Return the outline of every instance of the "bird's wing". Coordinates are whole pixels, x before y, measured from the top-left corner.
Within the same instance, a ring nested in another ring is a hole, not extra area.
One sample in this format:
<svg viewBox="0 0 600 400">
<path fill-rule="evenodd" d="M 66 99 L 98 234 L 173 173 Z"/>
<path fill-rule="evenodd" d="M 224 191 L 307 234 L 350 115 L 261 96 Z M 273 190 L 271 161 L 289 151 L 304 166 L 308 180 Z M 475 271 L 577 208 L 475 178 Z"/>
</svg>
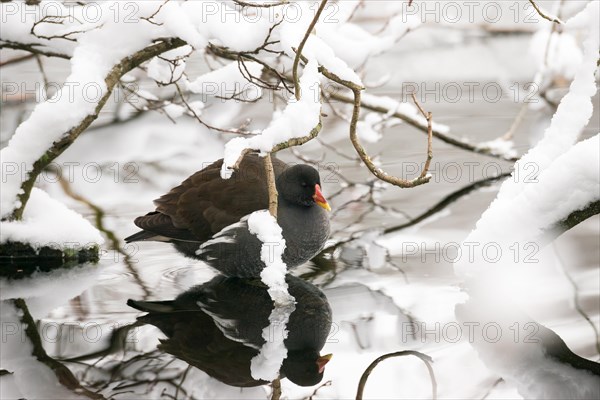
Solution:
<svg viewBox="0 0 600 400">
<path fill-rule="evenodd" d="M 192 233 L 189 229 L 183 228 L 179 228 L 173 225 L 172 219 L 168 215 L 155 211 L 147 214 L 148 215 L 137 217 L 134 221 L 135 225 L 144 230 L 137 234 L 126 238 L 126 241 L 131 241 L 150 238 L 152 239 L 156 236 L 161 236 L 165 238 L 164 240 L 173 239 L 189 242 L 197 242 L 199 241 Z"/>
<path fill-rule="evenodd" d="M 245 156 L 239 168 L 229 180 L 222 179 L 220 175 L 222 160 L 216 162 L 190 176 L 181 184 L 155 201 L 157 214 L 150 213 L 149 215 L 136 219 L 135 224 L 140 227 L 169 238 L 187 241 L 193 240 L 203 242 L 207 240 L 227 226 L 237 223 L 244 216 L 258 210 L 268 208 L 268 194 L 264 167 L 262 159 L 256 155 L 250 154 Z M 286 168 L 286 164 L 274 158 L 274 166 L 277 174 Z"/>
</svg>

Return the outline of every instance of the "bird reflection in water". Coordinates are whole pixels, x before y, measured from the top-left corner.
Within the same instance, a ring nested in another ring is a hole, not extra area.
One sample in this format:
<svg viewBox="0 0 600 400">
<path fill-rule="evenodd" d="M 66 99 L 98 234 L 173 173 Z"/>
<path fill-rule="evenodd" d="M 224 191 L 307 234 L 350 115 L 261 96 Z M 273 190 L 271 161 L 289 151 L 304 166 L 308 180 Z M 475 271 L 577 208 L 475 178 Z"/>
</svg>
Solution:
<svg viewBox="0 0 600 400">
<path fill-rule="evenodd" d="M 171 301 L 128 301 L 129 306 L 148 313 L 138 318 L 139 322 L 157 326 L 167 337 L 157 346 L 162 350 L 198 368 L 214 378 L 226 384 L 239 387 L 250 387 L 269 383 L 252 377 L 250 365 L 252 358 L 259 354 L 260 348 L 264 344 L 263 329 L 269 325 L 269 316 L 274 306 L 266 287 L 260 280 L 218 276 L 207 283 L 193 287 Z M 322 380 L 325 365 L 332 355 L 320 355 L 331 328 L 331 309 L 324 294 L 315 286 L 301 279 L 287 275 L 286 280 L 290 293 L 296 300 L 296 309 L 290 316 L 287 326 L 288 336 L 284 341 L 288 354 L 281 367 L 280 375 L 301 386 L 317 385 Z"/>
</svg>

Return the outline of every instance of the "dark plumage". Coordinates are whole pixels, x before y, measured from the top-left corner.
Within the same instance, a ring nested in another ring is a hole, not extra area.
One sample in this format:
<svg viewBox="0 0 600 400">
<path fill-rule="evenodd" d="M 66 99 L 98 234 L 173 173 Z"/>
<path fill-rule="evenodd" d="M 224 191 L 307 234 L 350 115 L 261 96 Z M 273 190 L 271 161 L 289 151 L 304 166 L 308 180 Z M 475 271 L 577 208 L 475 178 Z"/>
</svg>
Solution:
<svg viewBox="0 0 600 400">
<path fill-rule="evenodd" d="M 268 318 L 272 310 L 273 304 L 264 285 L 258 280 L 250 280 L 218 276 L 209 282 L 192 288 L 180 295 L 173 301 L 152 302 L 128 300 L 128 305 L 149 314 L 138 318 L 139 321 L 157 326 L 169 339 L 161 340 L 160 349 L 177 357 L 202 370 L 214 378 L 229 385 L 242 387 L 257 386 L 268 382 L 253 379 L 250 370 L 251 359 L 256 356 L 264 342 L 261 331 L 270 324 Z M 322 380 L 324 365 L 331 357 L 319 355 L 331 328 L 331 309 L 324 294 L 313 285 L 293 276 L 287 276 L 290 295 L 294 296 L 297 303 L 287 325 L 288 336 L 284 343 L 288 351 L 288 356 L 284 361 L 280 372 L 282 376 L 301 386 L 315 385 Z"/>
<path fill-rule="evenodd" d="M 255 211 L 268 208 L 268 195 L 266 175 L 262 158 L 254 154 L 244 156 L 239 168 L 230 179 L 224 180 L 219 176 L 223 160 L 216 162 L 189 177 L 181 184 L 155 201 L 156 211 L 135 219 L 135 224 L 144 230 L 125 239 L 128 243 L 143 240 L 153 240 L 173 243 L 179 251 L 190 257 L 201 259 L 228 276 L 257 277 L 264 266 L 260 258 L 260 241 L 248 231 L 245 217 Z M 317 170 L 307 165 L 288 166 L 280 160 L 272 158 L 278 192 L 278 219 L 286 244 L 283 260 L 290 269 L 309 260 L 320 251 L 329 235 L 329 221 L 326 211 L 329 206 L 320 191 L 320 178 Z"/>
<path fill-rule="evenodd" d="M 540 343 L 548 357 L 558 362 L 569 365 L 575 369 L 587 371 L 592 374 L 600 378 L 600 364 L 596 362 L 586 359 L 572 352 L 562 338 L 552 330 L 538 323 L 534 323 L 535 328 L 534 335 L 528 339 L 530 342 L 534 341 Z M 600 379 L 598 383 L 600 386 Z"/>
</svg>

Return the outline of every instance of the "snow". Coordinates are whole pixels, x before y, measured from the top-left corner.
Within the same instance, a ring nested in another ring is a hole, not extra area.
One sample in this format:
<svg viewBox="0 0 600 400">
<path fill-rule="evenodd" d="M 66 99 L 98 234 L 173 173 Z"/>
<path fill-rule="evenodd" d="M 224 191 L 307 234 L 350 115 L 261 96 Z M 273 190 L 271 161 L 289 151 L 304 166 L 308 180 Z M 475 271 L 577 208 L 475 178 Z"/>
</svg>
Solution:
<svg viewBox="0 0 600 400">
<path fill-rule="evenodd" d="M 535 33 L 531 41 L 530 52 L 533 56 L 539 65 L 547 65 L 547 71 L 551 73 L 553 77 L 571 80 L 582 62 L 583 56 L 581 49 L 574 35 L 569 32 L 558 33 L 558 32 L 551 33 L 548 28 Z M 546 49 L 548 49 L 547 62 L 546 61 Z M 551 40 L 549 48 L 547 45 L 548 40 Z"/>
<path fill-rule="evenodd" d="M 69 209 L 62 203 L 53 199 L 41 189 L 33 188 L 30 197 L 28 204 L 24 211 L 22 221 L 3 221 L 0 236 L 0 243 L 17 242 L 28 243 L 37 250 L 44 246 L 60 249 L 80 249 L 103 243 L 103 239 L 99 231 L 80 215 Z"/>
<path fill-rule="evenodd" d="M 457 315 L 460 322 L 483 321 L 481 325 L 474 326 L 472 343 L 481 358 L 486 364 L 511 384 L 516 386 L 519 393 L 526 399 L 597 399 L 600 395 L 600 378 L 592 373 L 575 368 L 546 356 L 547 350 L 542 341 L 545 328 L 523 314 L 512 312 L 508 314 L 496 304 L 474 305 L 471 301 L 457 307 Z M 474 310 L 485 310 L 485 315 L 474 315 Z"/>
<path fill-rule="evenodd" d="M 170 103 L 163 107 L 164 112 L 170 117 L 174 119 L 178 118 L 183 115 L 186 110 L 183 106 L 176 104 Z"/>
<path fill-rule="evenodd" d="M 287 350 L 283 342 L 287 336 L 286 326 L 291 314 L 295 309 L 295 298 L 288 293 L 288 288 L 285 278 L 288 268 L 282 260 L 282 256 L 285 249 L 285 241 L 282 236 L 282 231 L 276 220 L 267 210 L 253 212 L 248 219 L 248 225 L 250 232 L 256 235 L 263 243 L 261 251 L 261 260 L 265 263 L 265 267 L 261 273 L 261 279 L 268 287 L 268 292 L 274 303 L 274 307 L 269 317 L 270 326 L 264 327 L 262 335 L 265 341 L 258 354 L 251 361 L 251 371 L 253 378 L 271 381 L 277 377 L 283 361 L 287 356 Z"/>
<path fill-rule="evenodd" d="M 575 211 L 600 198 L 600 134 L 575 144 L 593 113 L 592 97 L 596 94 L 595 72 L 600 38 L 600 2 L 589 2 L 585 10 L 567 22 L 566 26 L 585 23 L 588 29 L 584 46 L 583 62 L 578 66 L 568 93 L 561 101 L 541 141 L 517 162 L 512 177 L 503 183 L 496 198 L 478 221 L 475 230 L 462 242 L 463 250 L 469 244 L 493 244 L 498 252 L 492 259 L 483 252 L 474 252 L 468 259 L 464 257 L 454 264 L 455 273 L 466 281 L 464 286 L 470 297 L 467 302 L 456 307 L 456 316 L 459 321 L 475 322 L 482 325 L 492 319 L 502 333 L 510 332 L 515 323 L 535 322 L 533 318 L 524 316 L 524 310 L 535 311 L 536 288 L 543 283 L 533 279 L 535 269 L 549 266 L 544 261 L 550 252 L 542 247 L 548 242 L 545 236 L 553 225 Z M 501 341 L 490 341 L 480 335 L 472 344 L 488 368 L 516 386 L 520 394 L 526 398 L 597 398 L 599 393 L 598 378 L 548 358 L 539 344 L 533 344 L 501 334 Z M 535 245 L 537 265 L 514 252 L 514 246 L 521 247 Z M 535 289 L 525 288 L 527 282 L 536 282 Z"/>
<path fill-rule="evenodd" d="M 370 143 L 375 143 L 379 141 L 382 137 L 382 133 L 378 130 L 384 121 L 384 117 L 377 113 L 369 113 L 365 115 L 364 120 L 357 123 L 357 134 L 360 139 Z"/>
<path fill-rule="evenodd" d="M 204 36 L 210 38 L 210 42 L 216 45 L 226 47 L 234 51 L 252 51 L 259 47 L 263 44 L 272 24 L 278 21 L 275 16 L 281 10 L 278 6 L 268 11 L 260 10 L 255 14 L 252 9 L 240 10 L 231 3 L 216 2 L 187 1 L 180 5 L 185 15 L 182 17 L 190 20 L 196 29 Z"/>
<path fill-rule="evenodd" d="M 170 1 L 160 5 L 161 8 L 155 17 L 157 24 L 162 24 L 171 35 L 182 39 L 196 49 L 203 49 L 208 43 L 207 38 L 198 31 L 198 29 L 189 17 L 188 10 L 185 9 L 180 2 L 174 2 Z M 152 8 L 157 9 L 158 4 L 154 3 Z M 148 15 L 151 15 L 155 12 L 153 12 Z"/>
<path fill-rule="evenodd" d="M 166 53 L 159 57 L 155 57 L 147 63 L 147 76 L 162 84 L 167 84 L 178 80 L 184 72 L 186 65 L 184 60 L 180 59 L 178 55 L 172 59 L 168 58 Z M 186 54 L 190 51 L 186 51 L 178 54 Z M 188 50 L 184 48 L 190 46 L 184 46 L 180 49 Z"/>
<path fill-rule="evenodd" d="M 419 17 L 412 15 L 406 15 L 400 14 L 390 19 L 385 29 L 376 35 L 370 33 L 358 25 L 353 23 L 348 22 L 341 24 L 324 23 L 319 26 L 318 33 L 325 43 L 331 47 L 335 54 L 352 68 L 359 68 L 365 64 L 369 58 L 382 53 L 390 48 L 403 36 L 410 30 L 414 29 L 421 25 L 421 21 Z"/>
<path fill-rule="evenodd" d="M 599 4 L 594 2 L 589 4 L 585 11 L 567 22 L 567 26 L 574 20 L 581 19 L 580 15 L 596 16 L 590 23 L 588 35 L 584 45 L 584 61 L 579 67 L 569 91 L 561 101 L 542 140 L 516 163 L 512 178 L 503 183 L 496 199 L 478 221 L 476 229 L 464 242 L 484 243 L 492 240 L 503 241 L 533 240 L 537 238 L 543 229 L 567 216 L 569 211 L 578 210 L 587 203 L 597 199 L 597 174 L 589 171 L 589 163 L 598 164 L 598 152 L 597 137 L 571 148 L 592 116 L 593 108 L 592 98 L 596 92 L 596 84 L 594 76 L 600 42 Z M 455 271 L 468 271 L 469 267 L 465 265 L 457 265 Z M 477 262 L 471 263 L 477 270 Z M 591 190 L 586 194 L 580 190 Z M 530 214 L 535 208 L 539 212 Z M 560 157 L 568 151 L 569 155 Z M 513 237 L 518 232 L 518 238 Z"/>
<path fill-rule="evenodd" d="M 291 139 L 306 136 L 319 123 L 321 107 L 320 98 L 320 76 L 316 61 L 312 60 L 307 63 L 300 80 L 301 96 L 300 100 L 290 99 L 285 109 L 273 119 L 267 128 L 259 135 L 250 138 L 238 137 L 230 140 L 225 146 L 223 166 L 221 172 L 221 178 L 228 179 L 233 173 L 233 168 L 244 150 L 249 149 L 257 150 L 264 154 L 270 152 L 273 147 L 280 143 L 285 142 Z"/>
<path fill-rule="evenodd" d="M 589 26 L 587 37 L 584 43 L 584 59 L 578 68 L 568 94 L 562 99 L 556 112 L 552 119 L 551 124 L 545 132 L 542 140 L 516 163 L 514 175 L 518 173 L 522 175 L 527 174 L 528 165 L 536 165 L 538 169 L 542 170 L 555 160 L 559 155 L 565 152 L 571 147 L 591 118 L 593 111 L 592 97 L 596 94 L 596 83 L 594 75 L 597 68 L 598 49 L 600 42 L 600 24 L 598 20 L 600 12 L 598 2 L 591 2 L 582 13 L 567 22 L 567 26 L 579 20 L 581 15 L 594 17 Z M 503 185 L 497 200 L 501 202 L 512 197 L 522 189 L 525 184 L 522 179 L 509 179 Z"/>
<path fill-rule="evenodd" d="M 322 14 L 319 22 L 316 26 L 317 35 L 311 34 L 306 42 L 301 54 L 309 60 L 315 59 L 318 63 L 343 80 L 351 82 L 359 86 L 363 86 L 361 79 L 341 58 L 337 57 L 333 49 L 324 41 L 319 32 L 326 25 L 325 14 Z M 297 49 L 302 41 L 308 27 L 314 16 L 314 10 L 312 5 L 307 2 L 299 2 L 295 4 L 294 11 L 290 8 L 289 12 L 298 12 L 300 13 L 299 19 L 293 23 L 288 23 L 282 24 L 280 31 L 280 36 L 281 46 L 284 52 L 293 60 L 296 54 L 293 49 Z M 324 31 L 323 38 L 328 34 Z"/>
<path fill-rule="evenodd" d="M 477 150 L 483 150 L 488 152 L 491 154 L 498 155 L 507 158 L 512 158 L 517 156 L 517 152 L 514 146 L 514 141 L 502 138 L 498 138 L 491 141 L 483 142 L 477 144 Z"/>
</svg>

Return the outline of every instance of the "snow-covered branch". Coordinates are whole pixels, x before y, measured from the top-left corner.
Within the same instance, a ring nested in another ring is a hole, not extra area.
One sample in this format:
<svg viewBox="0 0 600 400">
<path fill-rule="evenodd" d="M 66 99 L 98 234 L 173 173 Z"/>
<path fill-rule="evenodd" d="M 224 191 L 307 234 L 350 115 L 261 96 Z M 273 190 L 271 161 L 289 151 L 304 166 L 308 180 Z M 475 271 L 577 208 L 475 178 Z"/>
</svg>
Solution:
<svg viewBox="0 0 600 400">
<path fill-rule="evenodd" d="M 106 91 L 96 104 L 88 105 L 85 108 L 92 112 L 88 114 L 79 113 L 73 120 L 75 125 L 63 133 L 57 132 L 56 139 L 52 138 L 52 145 L 47 148 L 43 146 L 36 146 L 36 150 L 24 153 L 26 147 L 31 150 L 31 141 L 35 141 L 28 129 L 39 123 L 35 130 L 43 129 L 48 122 L 49 113 L 58 112 L 48 103 L 42 104 L 25 124 L 21 126 L 11 141 L 8 147 L 2 150 L 3 162 L 13 162 L 18 165 L 24 162 L 23 156 L 27 153 L 27 159 L 31 161 L 27 168 L 27 180 L 20 182 L 20 174 L 8 175 L 7 180 L 3 185 L 2 204 L 2 210 L 1 214 L 3 219 L 19 220 L 22 216 L 30 194 L 36 179 L 43 169 L 67 149 L 86 128 L 96 119 L 121 77 L 144 62 L 166 51 L 185 45 L 185 42 L 177 38 L 164 40 L 140 50 L 125 58 L 115 65 L 103 79 Z M 72 104 L 66 104 L 70 109 Z"/>
</svg>

